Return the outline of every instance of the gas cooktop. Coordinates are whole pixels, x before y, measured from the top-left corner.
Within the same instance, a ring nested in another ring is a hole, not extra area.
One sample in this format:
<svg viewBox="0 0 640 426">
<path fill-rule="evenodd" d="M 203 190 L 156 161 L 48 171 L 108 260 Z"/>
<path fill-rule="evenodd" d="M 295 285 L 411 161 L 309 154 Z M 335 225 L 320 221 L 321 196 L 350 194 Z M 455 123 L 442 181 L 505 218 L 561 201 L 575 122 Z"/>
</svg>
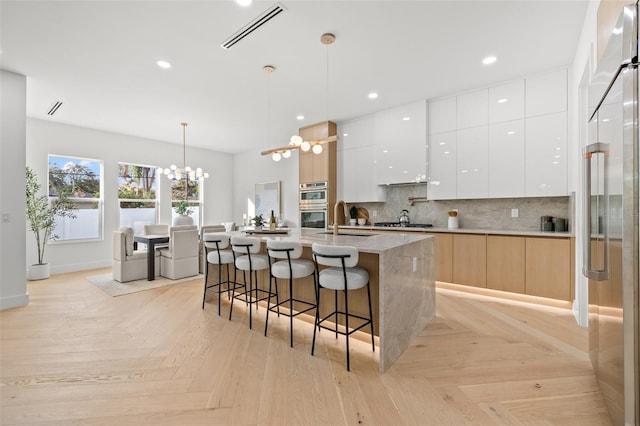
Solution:
<svg viewBox="0 0 640 426">
<path fill-rule="evenodd" d="M 402 227 L 425 228 L 432 227 L 432 224 L 424 224 L 412 223 L 404 225 L 403 225 L 399 222 L 377 222 L 372 224 L 374 225 L 372 226 L 387 227 Z"/>
</svg>

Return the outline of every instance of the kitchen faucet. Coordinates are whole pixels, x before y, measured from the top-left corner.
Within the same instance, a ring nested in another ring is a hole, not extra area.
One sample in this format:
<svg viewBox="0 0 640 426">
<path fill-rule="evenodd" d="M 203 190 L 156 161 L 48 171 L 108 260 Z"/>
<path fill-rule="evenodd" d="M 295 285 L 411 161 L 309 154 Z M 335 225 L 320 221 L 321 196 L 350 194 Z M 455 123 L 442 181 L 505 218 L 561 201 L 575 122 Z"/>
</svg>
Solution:
<svg viewBox="0 0 640 426">
<path fill-rule="evenodd" d="M 345 221 L 349 214 L 349 211 L 346 203 L 342 200 L 339 201 L 337 201 L 334 207 L 334 214 L 333 233 L 334 235 L 338 235 L 338 226 L 337 217 L 338 207 L 341 203 L 342 204 L 344 208 L 344 213 Z"/>
</svg>

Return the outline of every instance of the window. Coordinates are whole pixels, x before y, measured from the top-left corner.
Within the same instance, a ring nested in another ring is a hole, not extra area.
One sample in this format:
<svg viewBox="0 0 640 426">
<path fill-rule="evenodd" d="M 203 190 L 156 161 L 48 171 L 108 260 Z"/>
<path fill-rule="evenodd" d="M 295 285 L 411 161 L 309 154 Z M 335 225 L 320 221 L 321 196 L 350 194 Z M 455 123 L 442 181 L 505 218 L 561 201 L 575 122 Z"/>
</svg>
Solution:
<svg viewBox="0 0 640 426">
<path fill-rule="evenodd" d="M 202 183 L 183 178 L 179 180 L 171 180 L 172 207 L 175 207 L 177 202 L 186 200 L 192 208 L 192 212 L 190 215 L 193 219 L 193 224 L 200 225 L 201 195 L 201 187 Z M 176 213 L 174 208 L 172 208 L 172 221 L 178 214 Z"/>
<path fill-rule="evenodd" d="M 142 234 L 144 229 L 144 224 L 153 224 L 157 222 L 158 212 L 158 203 L 156 175 L 156 168 L 154 167 L 132 164 L 118 163 L 118 188 L 119 210 L 119 222 L 121 227 L 129 227 L 133 228 L 135 234 Z"/>
<path fill-rule="evenodd" d="M 54 155 L 48 155 L 49 199 L 55 200 L 62 191 L 67 192 L 78 210 L 75 218 L 57 217 L 55 223 L 55 232 L 58 241 L 97 239 L 101 238 L 102 222 L 102 162 L 98 160 L 73 157 L 66 157 Z"/>
</svg>

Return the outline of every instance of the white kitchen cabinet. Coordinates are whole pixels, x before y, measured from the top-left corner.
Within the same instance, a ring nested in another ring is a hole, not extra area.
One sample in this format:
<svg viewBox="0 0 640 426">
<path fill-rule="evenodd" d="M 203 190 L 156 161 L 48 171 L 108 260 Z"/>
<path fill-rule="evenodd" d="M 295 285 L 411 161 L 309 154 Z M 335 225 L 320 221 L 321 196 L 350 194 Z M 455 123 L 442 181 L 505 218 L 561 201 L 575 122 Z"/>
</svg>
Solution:
<svg viewBox="0 0 640 426">
<path fill-rule="evenodd" d="M 426 179 L 426 158 L 427 132 L 426 121 L 427 117 L 426 106 L 426 101 L 421 101 L 375 113 L 375 156 L 378 184 L 387 184 L 415 182 L 417 178 Z"/>
<path fill-rule="evenodd" d="M 464 129 L 488 124 L 488 89 L 484 89 L 464 94 L 457 96 L 457 129 Z"/>
<path fill-rule="evenodd" d="M 340 123 L 338 127 L 338 133 L 340 141 L 339 149 L 350 149 L 374 144 L 375 126 L 375 115 L 371 115 Z"/>
<path fill-rule="evenodd" d="M 525 172 L 525 186 L 526 196 L 567 196 L 567 112 L 559 113 L 543 115 L 526 119 L 525 148 L 526 167 Z"/>
<path fill-rule="evenodd" d="M 502 122 L 489 125 L 489 198 L 525 197 L 525 130 L 524 119 Z"/>
<path fill-rule="evenodd" d="M 365 117 L 343 122 L 338 126 L 341 147 L 338 160 L 338 198 L 350 202 L 379 202 L 386 201 L 386 188 L 377 185 L 377 171 L 375 165 L 375 114 Z"/>
<path fill-rule="evenodd" d="M 461 199 L 467 199 L 488 198 L 488 126 L 485 125 L 457 131 L 457 183 L 456 198 Z"/>
<path fill-rule="evenodd" d="M 457 183 L 456 163 L 457 139 L 457 131 L 451 131 L 430 136 L 429 179 L 428 177 L 427 198 L 431 200 L 456 199 Z"/>
<path fill-rule="evenodd" d="M 489 123 L 496 123 L 525 118 L 525 83 L 524 78 L 516 81 L 489 88 L 488 100 L 489 104 Z"/>
<path fill-rule="evenodd" d="M 366 146 L 342 150 L 343 166 L 343 176 L 342 199 L 347 202 L 382 202 L 386 201 L 386 187 L 377 185 L 376 170 L 374 162 L 375 145 L 369 145 Z"/>
<path fill-rule="evenodd" d="M 434 134 L 457 130 L 456 118 L 457 114 L 457 106 L 456 97 L 449 97 L 451 98 L 441 99 L 430 101 L 428 106 L 429 112 L 429 133 Z"/>
<path fill-rule="evenodd" d="M 567 99 L 568 95 L 567 88 L 567 70 L 563 69 L 527 77 L 525 81 L 526 89 L 526 117 L 533 117 L 553 113 L 561 112 L 567 110 Z"/>
</svg>

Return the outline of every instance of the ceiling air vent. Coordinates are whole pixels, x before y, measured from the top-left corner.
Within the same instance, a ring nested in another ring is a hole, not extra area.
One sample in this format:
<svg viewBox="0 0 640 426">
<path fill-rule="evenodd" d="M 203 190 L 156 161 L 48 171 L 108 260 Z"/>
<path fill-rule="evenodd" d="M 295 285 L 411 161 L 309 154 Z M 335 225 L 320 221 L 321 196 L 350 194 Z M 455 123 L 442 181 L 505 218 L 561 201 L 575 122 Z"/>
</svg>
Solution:
<svg viewBox="0 0 640 426">
<path fill-rule="evenodd" d="M 60 101 L 56 101 L 50 108 L 47 113 L 49 116 L 53 116 L 59 109 L 62 105 L 62 102 Z"/>
<path fill-rule="evenodd" d="M 226 49 L 230 48 L 253 32 L 278 15 L 286 10 L 281 4 L 278 3 L 266 10 L 259 16 L 229 37 L 221 44 L 222 48 Z"/>
</svg>

